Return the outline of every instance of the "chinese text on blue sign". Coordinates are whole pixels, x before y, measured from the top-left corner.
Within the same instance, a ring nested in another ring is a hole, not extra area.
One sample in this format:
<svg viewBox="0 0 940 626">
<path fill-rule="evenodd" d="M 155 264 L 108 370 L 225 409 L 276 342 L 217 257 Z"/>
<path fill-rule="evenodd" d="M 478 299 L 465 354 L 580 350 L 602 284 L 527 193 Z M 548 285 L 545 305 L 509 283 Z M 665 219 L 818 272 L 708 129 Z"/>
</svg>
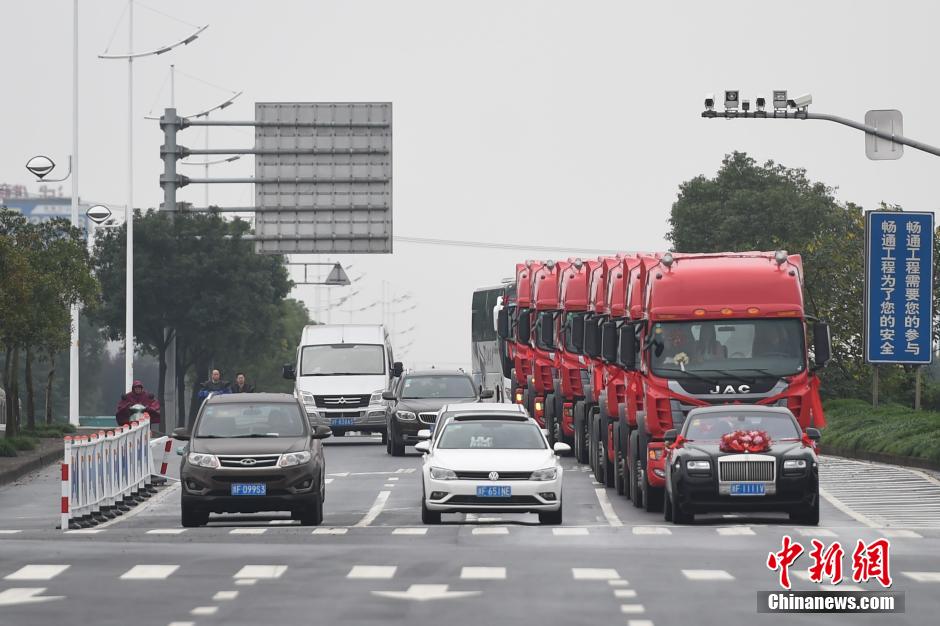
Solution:
<svg viewBox="0 0 940 626">
<path fill-rule="evenodd" d="M 933 227 L 933 214 L 890 211 L 871 211 L 866 214 L 865 360 L 872 363 L 925 364 L 932 361 L 932 343 Z"/>
</svg>

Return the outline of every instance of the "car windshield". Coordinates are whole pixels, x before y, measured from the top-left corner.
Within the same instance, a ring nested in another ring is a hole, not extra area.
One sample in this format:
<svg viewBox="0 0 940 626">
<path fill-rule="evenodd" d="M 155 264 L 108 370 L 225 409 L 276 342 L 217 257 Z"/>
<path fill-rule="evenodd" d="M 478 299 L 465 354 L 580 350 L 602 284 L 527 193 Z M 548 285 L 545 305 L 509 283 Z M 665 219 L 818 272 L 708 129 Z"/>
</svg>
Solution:
<svg viewBox="0 0 940 626">
<path fill-rule="evenodd" d="M 765 431 L 773 440 L 792 439 L 798 439 L 802 436 L 794 419 L 787 415 L 764 413 L 735 413 L 723 414 L 712 414 L 696 416 L 689 420 L 684 437 L 689 440 L 718 440 L 725 434 L 740 430 L 758 430 Z"/>
<path fill-rule="evenodd" d="M 666 322 L 653 324 L 651 347 L 651 362 L 654 374 L 668 378 L 720 378 L 727 373 L 780 376 L 791 375 L 801 372 L 805 366 L 805 344 L 802 323 L 799 319 L 754 319 L 750 320 L 706 320 L 691 322 Z"/>
<path fill-rule="evenodd" d="M 383 345 L 365 344 L 328 344 L 324 345 L 310 345 L 302 347 L 300 376 L 354 375 L 381 375 L 385 373 L 385 362 L 384 349 Z"/>
<path fill-rule="evenodd" d="M 195 436 L 206 438 L 290 437 L 298 437 L 306 434 L 303 418 L 297 405 L 293 403 L 281 403 L 224 403 L 206 406 L 199 420 Z"/>
<path fill-rule="evenodd" d="M 403 382 L 401 399 L 420 399 L 425 398 L 429 399 L 442 398 L 472 398 L 476 395 L 474 387 L 470 379 L 463 375 L 448 376 L 444 375 L 434 375 L 430 376 L 407 376 Z"/>
<path fill-rule="evenodd" d="M 437 448 L 442 449 L 542 449 L 546 447 L 541 433 L 538 427 L 530 422 L 486 420 L 487 421 L 451 421 L 443 428 Z"/>
</svg>

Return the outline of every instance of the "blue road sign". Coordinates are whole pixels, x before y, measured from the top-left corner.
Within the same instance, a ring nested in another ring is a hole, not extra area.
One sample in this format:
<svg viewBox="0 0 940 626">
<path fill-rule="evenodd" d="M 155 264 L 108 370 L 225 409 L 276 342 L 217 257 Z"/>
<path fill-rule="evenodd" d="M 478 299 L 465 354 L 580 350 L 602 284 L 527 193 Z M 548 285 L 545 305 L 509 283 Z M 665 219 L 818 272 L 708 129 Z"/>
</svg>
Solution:
<svg viewBox="0 0 940 626">
<path fill-rule="evenodd" d="M 865 293 L 865 360 L 870 363 L 903 364 L 927 364 L 932 361 L 933 247 L 934 213 L 885 211 L 868 211 L 866 215 Z"/>
</svg>

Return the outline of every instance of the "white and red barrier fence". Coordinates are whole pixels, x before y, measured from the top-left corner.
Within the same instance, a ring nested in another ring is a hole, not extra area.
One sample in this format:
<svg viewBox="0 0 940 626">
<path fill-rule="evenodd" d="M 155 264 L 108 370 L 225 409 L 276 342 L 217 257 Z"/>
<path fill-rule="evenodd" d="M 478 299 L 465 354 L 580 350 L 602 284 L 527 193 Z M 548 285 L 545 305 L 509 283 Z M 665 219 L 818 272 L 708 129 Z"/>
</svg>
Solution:
<svg viewBox="0 0 940 626">
<path fill-rule="evenodd" d="M 71 527 L 85 527 L 114 518 L 154 493 L 152 473 L 153 458 L 149 417 L 145 413 L 137 421 L 93 434 L 64 437 L 64 458 L 62 466 L 61 527 L 65 531 Z M 165 451 L 162 466 L 166 466 L 167 453 Z M 165 445 L 170 446 L 168 438 Z"/>
</svg>

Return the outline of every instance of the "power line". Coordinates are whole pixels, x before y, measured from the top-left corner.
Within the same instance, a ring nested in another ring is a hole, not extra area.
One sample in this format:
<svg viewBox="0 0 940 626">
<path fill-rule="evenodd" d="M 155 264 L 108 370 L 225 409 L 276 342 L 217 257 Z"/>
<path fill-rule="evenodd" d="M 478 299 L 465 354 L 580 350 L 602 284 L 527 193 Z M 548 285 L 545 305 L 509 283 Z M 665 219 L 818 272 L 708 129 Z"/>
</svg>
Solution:
<svg viewBox="0 0 940 626">
<path fill-rule="evenodd" d="M 515 243 L 487 242 L 460 240 L 453 240 L 400 236 L 394 236 L 395 242 L 429 245 L 493 249 L 522 250 L 549 252 L 560 252 L 598 254 L 615 254 L 619 250 L 588 248 L 581 248 L 566 246 L 550 246 Z"/>
</svg>

